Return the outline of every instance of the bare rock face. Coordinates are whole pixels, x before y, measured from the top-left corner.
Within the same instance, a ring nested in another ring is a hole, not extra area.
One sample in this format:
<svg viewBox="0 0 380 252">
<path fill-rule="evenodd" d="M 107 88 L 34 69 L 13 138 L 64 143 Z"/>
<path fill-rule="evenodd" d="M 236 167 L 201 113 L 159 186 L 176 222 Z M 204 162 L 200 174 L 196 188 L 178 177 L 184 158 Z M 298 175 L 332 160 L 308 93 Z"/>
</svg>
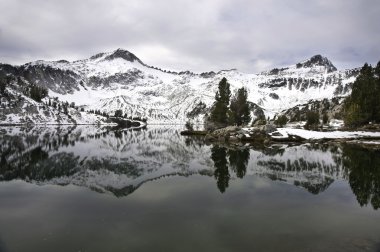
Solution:
<svg viewBox="0 0 380 252">
<path fill-rule="evenodd" d="M 80 76 L 76 73 L 70 70 L 54 68 L 50 66 L 42 64 L 27 64 L 19 67 L 19 76 L 22 76 L 27 82 L 32 83 L 36 83 L 40 86 L 48 89 L 60 94 L 71 94 L 75 92 L 73 91 L 79 90 L 78 86 L 79 84 Z"/>
<path fill-rule="evenodd" d="M 321 119 L 325 113 L 329 119 L 342 119 L 344 97 L 336 97 L 332 99 L 325 99 L 318 101 L 311 100 L 309 103 L 301 105 L 296 106 L 290 109 L 284 111 L 279 115 L 284 115 L 291 120 L 290 122 L 302 121 L 306 121 L 306 114 L 310 111 L 319 113 Z"/>
<path fill-rule="evenodd" d="M 279 98 L 279 96 L 275 93 L 270 93 L 269 96 L 273 99 L 278 100 Z"/>
<path fill-rule="evenodd" d="M 121 58 L 128 61 L 132 62 L 136 61 L 140 61 L 140 59 L 132 53 L 126 50 L 119 48 L 112 54 L 106 57 L 105 56 L 105 60 L 112 60 L 117 58 Z"/>
<path fill-rule="evenodd" d="M 321 66 L 325 67 L 328 73 L 332 72 L 337 71 L 337 68 L 332 64 L 330 60 L 327 59 L 327 58 L 320 55 L 315 55 L 308 60 L 304 62 L 296 64 L 297 68 L 309 68 L 315 66 Z"/>
</svg>

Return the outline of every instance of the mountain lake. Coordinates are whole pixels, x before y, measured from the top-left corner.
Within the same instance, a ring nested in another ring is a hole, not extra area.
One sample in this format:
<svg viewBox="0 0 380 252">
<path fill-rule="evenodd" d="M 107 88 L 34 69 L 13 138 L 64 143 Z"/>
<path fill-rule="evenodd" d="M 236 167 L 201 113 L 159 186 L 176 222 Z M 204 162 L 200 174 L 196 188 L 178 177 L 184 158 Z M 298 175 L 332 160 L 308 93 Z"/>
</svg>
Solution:
<svg viewBox="0 0 380 252">
<path fill-rule="evenodd" d="M 181 126 L 148 126 L 147 128 L 120 130 L 90 126 L 48 126 L 31 128 L 13 127 L 0 127 L 0 252 L 19 251 L 203 251 L 380 251 L 380 150 L 349 144 L 315 144 L 289 145 L 280 144 L 264 147 L 243 145 L 235 146 L 208 144 L 198 137 L 185 137 L 180 135 Z"/>
</svg>

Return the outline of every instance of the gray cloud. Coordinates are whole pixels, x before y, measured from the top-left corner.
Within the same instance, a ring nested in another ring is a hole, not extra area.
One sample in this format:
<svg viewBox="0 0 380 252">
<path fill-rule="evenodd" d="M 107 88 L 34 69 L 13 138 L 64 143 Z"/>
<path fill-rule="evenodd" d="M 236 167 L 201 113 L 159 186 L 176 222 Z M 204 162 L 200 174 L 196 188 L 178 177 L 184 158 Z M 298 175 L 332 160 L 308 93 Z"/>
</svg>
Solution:
<svg viewBox="0 0 380 252">
<path fill-rule="evenodd" d="M 120 47 L 131 51 L 148 64 L 170 69 L 202 71 L 236 68 L 246 72 L 256 72 L 271 68 L 295 63 L 316 54 L 322 54 L 328 57 L 340 68 L 361 66 L 364 62 L 375 63 L 380 59 L 380 2 L 376 0 L 316 0 L 312 1 L 296 0 L 283 1 L 279 0 L 256 1 L 250 0 L 127 0 L 84 0 L 80 1 L 72 0 L 29 0 L 1 0 L 0 5 L 2 12 L 0 19 L 0 62 L 19 64 L 38 59 L 65 59 L 74 60 L 88 57 L 99 52 L 110 51 Z"/>
</svg>

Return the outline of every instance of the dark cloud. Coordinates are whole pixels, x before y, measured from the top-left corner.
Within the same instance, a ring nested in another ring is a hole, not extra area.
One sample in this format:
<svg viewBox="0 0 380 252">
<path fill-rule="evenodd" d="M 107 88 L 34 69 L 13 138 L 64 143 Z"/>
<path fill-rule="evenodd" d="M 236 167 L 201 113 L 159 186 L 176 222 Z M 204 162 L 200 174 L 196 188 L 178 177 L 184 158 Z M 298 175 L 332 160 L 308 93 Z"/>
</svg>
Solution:
<svg viewBox="0 0 380 252">
<path fill-rule="evenodd" d="M 376 0 L 361 1 L 357 0 L 317 0 L 313 1 L 295 0 L 284 1 L 280 0 L 255 1 L 249 0 L 158 0 L 84 0 L 80 1 L 72 0 L 32 0 L 28 1 L 16 0 L 1 0 L 0 5 L 0 61 L 15 64 L 19 64 L 38 59 L 59 59 L 64 58 L 72 60 L 88 57 L 99 52 L 108 51 L 121 47 L 133 52 L 148 64 L 171 69 L 201 71 L 237 68 L 246 72 L 257 72 L 271 67 L 292 64 L 316 54 L 322 54 L 328 57 L 340 68 L 359 66 L 365 62 L 376 63 L 380 58 L 380 2 Z"/>
</svg>

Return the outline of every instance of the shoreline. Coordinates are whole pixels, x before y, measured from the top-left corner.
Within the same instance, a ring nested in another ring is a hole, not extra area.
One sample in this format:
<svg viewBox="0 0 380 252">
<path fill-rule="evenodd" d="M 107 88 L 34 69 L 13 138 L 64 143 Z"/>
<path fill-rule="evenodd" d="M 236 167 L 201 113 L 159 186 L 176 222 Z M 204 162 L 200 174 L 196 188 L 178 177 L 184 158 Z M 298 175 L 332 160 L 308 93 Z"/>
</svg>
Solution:
<svg viewBox="0 0 380 252">
<path fill-rule="evenodd" d="M 261 145 L 286 144 L 326 143 L 362 143 L 366 141 L 367 145 L 380 145 L 380 131 L 370 131 L 356 130 L 348 131 L 344 130 L 324 131 L 315 131 L 302 129 L 286 128 L 273 128 L 265 126 L 259 127 L 242 128 L 234 126 L 230 126 L 225 128 L 219 129 L 211 132 L 205 131 L 181 131 L 180 134 L 184 136 L 194 136 L 203 137 L 205 142 L 216 143 L 226 143 L 234 145 L 255 144 Z"/>
</svg>

